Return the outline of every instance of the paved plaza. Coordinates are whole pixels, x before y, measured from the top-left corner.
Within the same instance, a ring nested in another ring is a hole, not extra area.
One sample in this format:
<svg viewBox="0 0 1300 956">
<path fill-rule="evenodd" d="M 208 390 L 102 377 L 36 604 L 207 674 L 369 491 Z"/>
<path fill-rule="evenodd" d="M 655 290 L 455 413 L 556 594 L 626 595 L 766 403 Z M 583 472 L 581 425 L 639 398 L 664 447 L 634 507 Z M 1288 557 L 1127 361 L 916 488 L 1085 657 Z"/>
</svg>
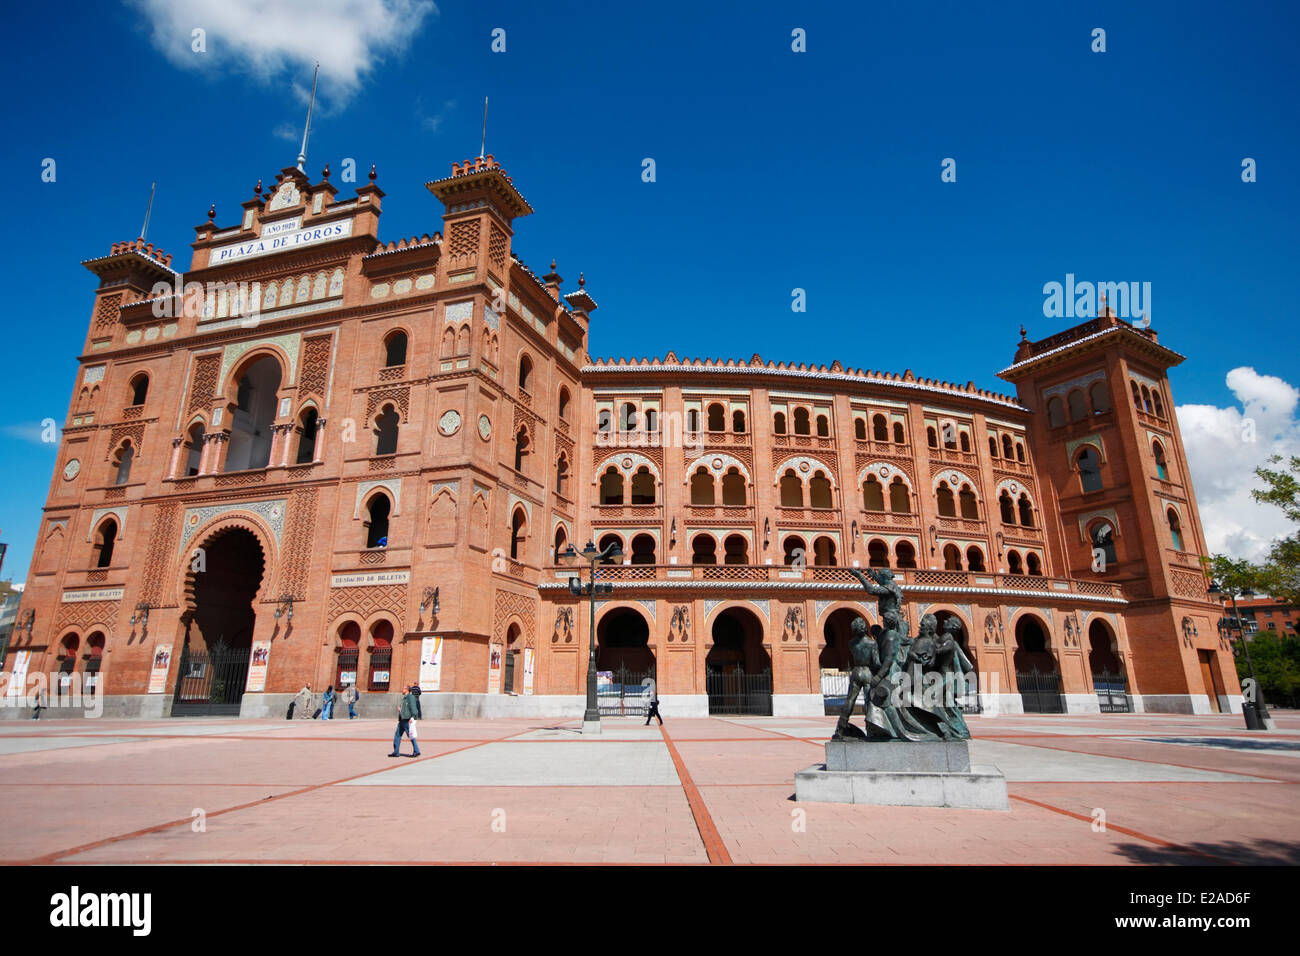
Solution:
<svg viewBox="0 0 1300 956">
<path fill-rule="evenodd" d="M 670 718 L 662 730 L 633 719 L 606 719 L 601 737 L 581 737 L 576 720 L 525 719 L 421 721 L 421 758 L 391 759 L 392 721 L 96 720 L 0 723 L 0 788 L 8 811 L 0 822 L 0 858 L 6 863 L 578 863 L 1149 864 L 1300 863 L 1300 713 L 1278 711 L 1276 732 L 1248 734 L 1237 715 L 1194 717 L 1159 715 L 1024 716 L 972 719 L 972 762 L 996 765 L 1008 778 L 1009 812 L 794 803 L 793 774 L 819 761 L 834 718 Z"/>
</svg>

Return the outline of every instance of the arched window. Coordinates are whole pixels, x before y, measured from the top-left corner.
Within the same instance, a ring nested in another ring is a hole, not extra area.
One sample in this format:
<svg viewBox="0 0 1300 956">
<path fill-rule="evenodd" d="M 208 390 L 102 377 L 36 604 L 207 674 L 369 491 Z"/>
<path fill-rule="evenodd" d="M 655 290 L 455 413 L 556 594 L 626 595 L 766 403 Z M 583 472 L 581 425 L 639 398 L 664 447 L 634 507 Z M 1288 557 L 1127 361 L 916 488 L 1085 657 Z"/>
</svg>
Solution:
<svg viewBox="0 0 1300 956">
<path fill-rule="evenodd" d="M 1065 416 L 1064 403 L 1057 395 L 1049 400 L 1047 408 L 1048 413 L 1049 427 L 1059 427 L 1065 424 Z"/>
<path fill-rule="evenodd" d="M 956 504 L 954 495 L 946 482 L 940 482 L 936 491 L 936 495 L 938 514 L 945 517 L 956 517 Z"/>
<path fill-rule="evenodd" d="M 1016 457 L 1018 462 L 1023 463 L 1026 461 L 1023 444 L 1016 442 Z"/>
<path fill-rule="evenodd" d="M 895 477 L 891 483 L 890 488 L 890 511 L 896 513 L 910 513 L 910 495 L 907 487 L 901 478 Z"/>
<path fill-rule="evenodd" d="M 722 479 L 722 494 L 724 506 L 744 506 L 747 502 L 746 482 L 744 477 L 737 468 L 733 466 L 727 470 Z"/>
<path fill-rule="evenodd" d="M 554 552 L 553 559 L 555 563 L 559 563 L 568 546 L 567 535 L 564 525 L 560 525 L 556 528 L 554 540 Z"/>
<path fill-rule="evenodd" d="M 739 409 L 732 412 L 732 430 L 734 433 L 741 434 L 745 432 L 745 415 L 744 411 Z"/>
<path fill-rule="evenodd" d="M 896 567 L 900 569 L 916 569 L 916 557 L 914 545 L 907 541 L 900 541 L 895 545 L 896 561 Z"/>
<path fill-rule="evenodd" d="M 278 412 L 278 392 L 281 381 L 281 369 L 279 361 L 270 355 L 262 355 L 246 366 L 237 380 L 237 406 L 232 417 L 231 432 L 226 448 L 224 466 L 225 471 L 266 468 L 270 462 L 273 428 Z"/>
<path fill-rule="evenodd" d="M 1164 480 L 1168 480 L 1168 472 L 1167 461 L 1162 444 L 1158 441 L 1154 441 L 1152 447 L 1158 478 Z"/>
<path fill-rule="evenodd" d="M 855 438 L 858 440 L 866 440 L 866 424 L 864 419 L 855 417 L 854 422 Z"/>
<path fill-rule="evenodd" d="M 295 460 L 295 464 L 304 464 L 314 462 L 318 427 L 318 416 L 315 407 L 309 407 L 301 414 L 298 430 L 299 435 L 297 452 Z"/>
<path fill-rule="evenodd" d="M 1087 417 L 1088 413 L 1083 392 L 1078 389 L 1072 389 L 1067 396 L 1067 402 L 1069 417 L 1070 421 L 1074 421 Z"/>
<path fill-rule="evenodd" d="M 967 566 L 969 571 L 976 572 L 984 572 L 985 570 L 983 554 L 981 550 L 975 546 L 971 546 L 967 552 Z"/>
<path fill-rule="evenodd" d="M 819 415 L 816 420 L 817 434 L 820 437 L 829 437 L 829 422 L 827 416 L 823 415 Z"/>
<path fill-rule="evenodd" d="M 783 541 L 783 562 L 785 566 L 793 566 L 797 560 L 803 559 L 806 564 L 806 544 L 802 537 L 792 534 Z"/>
<path fill-rule="evenodd" d="M 877 539 L 872 539 L 868 545 L 868 566 L 875 568 L 884 568 L 889 567 L 889 558 L 888 547 L 884 541 Z"/>
<path fill-rule="evenodd" d="M 621 406 L 620 413 L 620 430 L 625 432 L 635 430 L 637 422 L 636 407 L 631 403 L 625 403 Z"/>
<path fill-rule="evenodd" d="M 742 534 L 728 535 L 724 542 L 724 563 L 730 565 L 745 565 L 749 563 L 748 552 L 748 541 Z"/>
<path fill-rule="evenodd" d="M 710 535 L 701 533 L 696 535 L 692 541 L 692 564 L 699 565 L 717 565 L 716 542 Z"/>
<path fill-rule="evenodd" d="M 773 417 L 773 425 L 774 433 L 782 435 L 786 434 L 786 415 L 782 412 L 776 412 Z"/>
<path fill-rule="evenodd" d="M 963 484 L 959 492 L 960 510 L 962 518 L 976 520 L 979 518 L 976 496 L 969 485 Z"/>
<path fill-rule="evenodd" d="M 1092 410 L 1095 415 L 1100 415 L 1110 411 L 1111 407 L 1110 393 L 1104 381 L 1099 380 L 1090 387 L 1089 393 Z"/>
<path fill-rule="evenodd" d="M 563 387 L 559 391 L 558 406 L 558 415 L 561 420 L 567 421 L 570 401 L 571 397 L 567 388 Z"/>
<path fill-rule="evenodd" d="M 631 505 L 647 505 L 654 504 L 656 499 L 656 482 L 654 476 L 646 466 L 641 466 L 632 477 L 631 486 Z"/>
<path fill-rule="evenodd" d="M 445 329 L 442 338 L 441 358 L 451 358 L 455 353 L 455 331 L 450 327 Z"/>
<path fill-rule="evenodd" d="M 1000 515 L 1002 523 L 1008 525 L 1015 524 L 1015 507 L 1013 501 L 1009 492 L 1004 489 L 999 496 L 999 501 Z"/>
<path fill-rule="evenodd" d="M 129 439 L 123 443 L 115 461 L 116 470 L 114 482 L 115 485 L 124 485 L 129 482 L 135 451 Z"/>
<path fill-rule="evenodd" d="M 526 513 L 521 507 L 514 510 L 511 521 L 511 539 L 510 556 L 512 560 L 519 560 L 526 540 Z"/>
<path fill-rule="evenodd" d="M 1027 565 L 1027 573 L 1032 576 L 1041 576 L 1042 572 L 1040 560 L 1037 554 L 1033 552 L 1029 552 L 1026 557 Z"/>
<path fill-rule="evenodd" d="M 398 330 L 390 333 L 384 341 L 385 351 L 385 367 L 391 367 L 405 366 L 406 362 L 408 338 L 405 332 Z"/>
<path fill-rule="evenodd" d="M 533 370 L 533 363 L 530 357 L 525 354 L 520 358 L 518 378 L 519 383 L 518 388 L 525 390 L 528 388 L 529 381 Z"/>
<path fill-rule="evenodd" d="M 645 410 L 643 418 L 643 429 L 647 432 L 655 432 L 657 429 L 657 414 L 655 409 L 651 408 Z"/>
<path fill-rule="evenodd" d="M 567 497 L 569 474 L 569 467 L 566 454 L 561 453 L 557 459 L 556 466 L 556 493 L 563 497 Z"/>
<path fill-rule="evenodd" d="M 612 414 L 610 410 L 606 409 L 601 409 L 598 414 L 598 432 L 607 433 L 611 430 L 612 424 Z"/>
<path fill-rule="evenodd" d="M 959 433 L 959 439 L 961 451 L 968 454 L 971 450 L 971 446 L 969 436 L 964 430 Z"/>
<path fill-rule="evenodd" d="M 938 444 L 936 431 L 934 427 L 928 425 L 927 430 L 927 443 L 930 448 L 937 448 Z"/>
<path fill-rule="evenodd" d="M 715 505 L 715 484 L 713 476 L 705 466 L 700 466 L 691 477 L 690 489 L 692 505 Z"/>
<path fill-rule="evenodd" d="M 530 452 L 530 440 L 526 426 L 521 426 L 516 433 L 515 445 L 514 469 L 521 474 L 524 470 L 525 461 Z"/>
<path fill-rule="evenodd" d="M 955 450 L 957 447 L 957 431 L 955 425 L 949 421 L 942 424 L 943 438 L 943 443 L 945 448 Z"/>
<path fill-rule="evenodd" d="M 988 439 L 990 457 L 997 458 L 999 455 L 997 439 L 993 436 L 989 436 Z"/>
<path fill-rule="evenodd" d="M 797 435 L 810 435 L 810 412 L 805 408 L 800 407 L 795 409 L 794 414 L 794 433 Z"/>
<path fill-rule="evenodd" d="M 821 508 L 828 509 L 833 507 L 831 483 L 823 471 L 817 471 L 809 481 L 810 499 L 810 507 L 815 508 Z"/>
<path fill-rule="evenodd" d="M 1089 532 L 1093 547 L 1102 551 L 1106 565 L 1110 566 L 1117 562 L 1117 558 L 1113 538 L 1113 528 L 1109 522 L 1101 521 L 1093 525 Z"/>
<path fill-rule="evenodd" d="M 148 392 L 149 382 L 148 376 L 143 373 L 139 373 L 130 380 L 129 386 L 131 397 L 130 405 L 135 406 L 144 405 L 146 401 Z"/>
<path fill-rule="evenodd" d="M 1134 381 L 1131 380 L 1130 383 L 1132 396 L 1135 410 L 1142 411 L 1141 397 L 1138 384 Z"/>
<path fill-rule="evenodd" d="M 836 546 L 834 540 L 828 536 L 823 535 L 814 540 L 814 565 L 819 566 L 824 566 L 828 567 L 836 565 Z"/>
<path fill-rule="evenodd" d="M 1152 396 L 1154 407 L 1154 411 L 1157 417 L 1163 421 L 1165 417 L 1159 391 L 1153 391 Z"/>
<path fill-rule="evenodd" d="M 600 504 L 605 505 L 622 505 L 624 501 L 624 477 L 615 466 L 610 466 L 601 477 L 600 484 Z"/>
<path fill-rule="evenodd" d="M 1145 386 L 1142 386 L 1141 393 L 1143 408 L 1142 410 L 1149 414 L 1154 413 L 1154 408 L 1149 389 Z"/>
<path fill-rule="evenodd" d="M 599 539 L 597 546 L 599 550 L 603 552 L 606 548 L 616 544 L 618 553 L 617 555 L 612 553 L 602 560 L 602 564 L 611 565 L 621 563 L 622 558 L 621 555 L 623 550 L 621 537 L 616 534 L 607 534 Z"/>
<path fill-rule="evenodd" d="M 399 423 L 399 417 L 393 405 L 385 405 L 381 413 L 376 420 L 376 436 L 375 455 L 379 456 L 395 454 L 397 450 Z"/>
<path fill-rule="evenodd" d="M 949 544 L 944 547 L 943 553 L 944 555 L 944 570 L 955 571 L 961 571 L 962 569 L 960 549 L 954 544 Z"/>
<path fill-rule="evenodd" d="M 905 443 L 905 436 L 903 426 L 901 422 L 895 422 L 892 427 L 893 439 L 895 443 L 901 444 Z"/>
<path fill-rule="evenodd" d="M 1012 550 L 1007 553 L 1008 569 L 1009 573 L 1018 575 L 1023 573 L 1023 568 L 1021 556 L 1017 550 Z"/>
<path fill-rule="evenodd" d="M 882 442 L 888 441 L 888 433 L 887 422 L 884 416 L 880 414 L 876 414 L 872 419 L 873 429 L 873 439 Z"/>
<path fill-rule="evenodd" d="M 700 431 L 700 413 L 698 409 L 689 409 L 687 412 L 687 426 L 686 430 L 693 433 Z"/>
<path fill-rule="evenodd" d="M 863 506 L 865 511 L 884 511 L 884 501 L 883 488 L 874 475 L 869 475 L 863 485 Z"/>
<path fill-rule="evenodd" d="M 1174 549 L 1178 551 L 1184 551 L 1183 540 L 1179 518 L 1177 512 L 1172 508 L 1167 509 L 1167 519 Z"/>
<path fill-rule="evenodd" d="M 367 530 L 365 548 L 382 548 L 387 547 L 389 534 L 389 521 L 391 509 L 391 502 L 387 495 L 381 493 L 373 496 L 367 506 L 367 519 L 365 523 Z"/>
<path fill-rule="evenodd" d="M 1100 469 L 1100 460 L 1096 449 L 1090 445 L 1085 445 L 1076 457 L 1076 464 L 1079 472 L 1082 491 L 1087 492 L 1103 490 L 1103 484 Z"/>
<path fill-rule="evenodd" d="M 118 534 L 118 525 L 114 519 L 110 518 L 101 523 L 95 546 L 95 568 L 110 568 L 114 552 L 116 538 Z"/>
<path fill-rule="evenodd" d="M 190 476 L 198 475 L 201 462 L 204 442 L 204 426 L 202 422 L 197 422 L 190 428 L 187 438 L 187 458 L 185 475 Z"/>
<path fill-rule="evenodd" d="M 787 469 L 780 480 L 780 499 L 782 507 L 803 508 L 803 484 L 792 469 Z"/>
<path fill-rule="evenodd" d="M 709 432 L 719 432 L 725 430 L 725 410 L 721 404 L 715 403 L 709 405 L 707 411 L 707 424 Z"/>
<path fill-rule="evenodd" d="M 1002 447 L 1003 457 L 1010 459 L 1014 458 L 1013 451 L 1012 438 L 1008 435 L 1002 435 Z"/>
<path fill-rule="evenodd" d="M 636 565 L 654 565 L 656 561 L 656 543 L 654 537 L 648 534 L 640 534 L 633 537 L 631 544 L 632 549 L 631 564 Z"/>
<path fill-rule="evenodd" d="M 1022 493 L 1019 497 L 1018 502 L 1018 508 L 1020 523 L 1023 527 L 1030 528 L 1034 527 L 1033 510 L 1031 503 L 1027 495 Z"/>
</svg>

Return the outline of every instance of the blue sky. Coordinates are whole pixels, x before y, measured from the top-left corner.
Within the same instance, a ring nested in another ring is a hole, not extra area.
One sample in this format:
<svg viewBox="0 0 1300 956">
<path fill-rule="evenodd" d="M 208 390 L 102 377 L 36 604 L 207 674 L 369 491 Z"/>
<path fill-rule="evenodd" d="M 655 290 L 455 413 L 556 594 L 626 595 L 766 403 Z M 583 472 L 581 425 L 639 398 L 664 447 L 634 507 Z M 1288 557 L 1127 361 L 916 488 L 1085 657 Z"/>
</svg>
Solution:
<svg viewBox="0 0 1300 956">
<path fill-rule="evenodd" d="M 993 373 L 1009 364 L 1022 322 L 1037 339 L 1073 322 L 1044 318 L 1042 285 L 1065 278 L 1152 283 L 1152 321 L 1163 342 L 1190 358 L 1171 375 L 1176 403 L 1201 409 L 1184 422 L 1197 489 L 1211 543 L 1249 554 L 1284 526 L 1246 501 L 1241 475 L 1271 451 L 1296 451 L 1295 225 L 1300 204 L 1294 4 L 764 3 L 551 4 L 328 0 L 137 0 L 88 4 L 58 18 L 31 4 L 9 11 L 11 46 L 0 68 L 7 90 L 3 175 L 18 191 L 0 241 L 9 282 L 0 392 L 0 538 L 12 545 L 2 576 L 24 579 L 56 451 L 34 439 L 44 417 L 63 423 L 96 280 L 78 264 L 139 233 L 151 181 L 159 184 L 148 237 L 187 263 L 192 230 L 215 201 L 220 225 L 231 225 L 255 184 L 295 161 L 314 54 L 327 61 L 307 162 L 310 174 L 353 157 L 362 173 L 374 162 L 386 197 L 380 235 L 387 239 L 440 229 L 439 206 L 422 185 L 478 151 L 483 95 L 491 96 L 487 144 L 538 213 L 516 223 L 515 251 L 539 274 L 554 256 L 571 289 L 581 269 L 596 300 L 593 354 L 752 356 L 914 372 L 1011 392 Z M 1268 435 L 1253 448 L 1234 447 L 1231 431 L 1243 413 L 1260 419 Z M 207 53 L 190 52 L 190 28 L 206 28 Z M 792 288 L 807 290 L 807 314 L 790 313 Z M 1257 160 L 1258 182 L 1241 182 L 1242 158 Z M 941 160 L 956 159 L 957 182 L 940 182 Z M 806 30 L 807 53 L 791 51 L 792 29 Z M 1106 29 L 1106 53 L 1091 52 L 1093 28 Z M 44 158 L 57 161 L 57 181 L 41 182 Z M 506 52 L 491 52 L 493 29 L 505 29 Z M 655 159 L 656 182 L 641 181 L 644 158 Z"/>
</svg>

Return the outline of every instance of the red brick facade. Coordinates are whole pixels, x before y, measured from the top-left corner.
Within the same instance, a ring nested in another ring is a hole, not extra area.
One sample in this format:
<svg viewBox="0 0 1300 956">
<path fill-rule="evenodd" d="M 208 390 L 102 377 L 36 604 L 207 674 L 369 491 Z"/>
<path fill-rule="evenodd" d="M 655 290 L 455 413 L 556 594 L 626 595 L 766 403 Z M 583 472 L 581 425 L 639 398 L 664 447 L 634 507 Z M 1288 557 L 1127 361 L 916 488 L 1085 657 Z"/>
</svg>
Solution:
<svg viewBox="0 0 1300 956">
<path fill-rule="evenodd" d="M 597 609 L 602 666 L 655 667 L 660 695 L 685 711 L 704 709 L 709 669 L 771 670 L 776 712 L 820 711 L 820 670 L 841 665 L 848 612 L 875 615 L 845 567 L 891 566 L 903 580 L 912 627 L 925 612 L 957 617 L 989 691 L 1015 710 L 1017 669 L 1057 670 L 1068 710 L 1095 710 L 1092 673 L 1117 669 L 1148 709 L 1215 709 L 1240 691 L 1195 559 L 1205 547 L 1164 371 L 1181 359 L 1146 332 L 1106 316 L 1040 343 L 1024 342 L 1004 377 L 1018 387 L 1018 399 L 912 376 L 759 361 L 590 361 L 587 336 L 596 304 L 581 283 L 565 297 L 555 270 L 538 277 L 512 253 L 514 221 L 533 210 L 490 156 L 427 186 L 446 206 L 441 233 L 384 245 L 377 238 L 383 192 L 371 181 L 349 198 L 291 168 L 245 204 L 234 226 L 198 225 L 191 268 L 181 276 L 152 244 L 123 243 L 84 265 L 101 278 L 20 616 L 36 612 L 10 649 L 31 651 L 30 672 L 103 665 L 105 699 L 156 700 L 145 712 L 169 713 L 182 644 L 271 642 L 264 693 L 244 695 L 245 714 L 302 686 L 331 684 L 354 654 L 363 689 L 384 668 L 393 687 L 418 679 L 422 638 L 443 637 L 440 693 L 487 696 L 493 644 L 506 655 L 499 688 L 569 712 L 585 685 L 589 605 L 571 596 L 555 548 L 619 540 L 625 562 L 601 570 L 616 589 Z M 1094 571 L 1093 526 L 1111 525 L 1115 558 Z M 174 649 L 165 683 L 149 694 L 156 649 Z M 1082 491 L 1078 456 L 1094 449 L 1083 465 L 1099 489 Z M 533 663 L 532 688 L 525 687 L 523 651 Z"/>
</svg>

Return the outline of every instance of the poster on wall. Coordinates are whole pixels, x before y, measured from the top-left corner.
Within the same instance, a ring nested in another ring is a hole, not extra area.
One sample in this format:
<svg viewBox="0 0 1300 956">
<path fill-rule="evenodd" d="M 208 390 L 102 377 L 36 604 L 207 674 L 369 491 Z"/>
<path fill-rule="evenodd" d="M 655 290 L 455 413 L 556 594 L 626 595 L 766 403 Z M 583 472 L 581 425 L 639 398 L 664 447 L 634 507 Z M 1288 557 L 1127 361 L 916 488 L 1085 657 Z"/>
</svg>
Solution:
<svg viewBox="0 0 1300 956">
<path fill-rule="evenodd" d="M 10 696 L 24 696 L 26 691 L 26 680 L 32 654 L 30 650 L 15 651 L 13 669 L 7 691 Z"/>
<path fill-rule="evenodd" d="M 443 644 L 443 637 L 425 637 L 422 641 L 419 676 L 419 683 L 422 691 L 438 691 L 440 687 L 441 656 Z"/>
<path fill-rule="evenodd" d="M 160 645 L 155 650 L 147 693 L 164 693 L 167 679 L 170 668 L 172 645 Z"/>
<path fill-rule="evenodd" d="M 492 643 L 489 647 L 489 659 L 488 694 L 500 694 L 503 645 Z"/>
<path fill-rule="evenodd" d="M 251 652 L 250 662 L 246 686 L 246 692 L 263 692 L 265 688 L 271 642 L 267 640 L 253 641 Z"/>
<path fill-rule="evenodd" d="M 524 679 L 524 684 L 523 693 L 526 695 L 532 695 L 534 691 L 534 650 L 531 648 L 524 648 L 523 653 Z"/>
</svg>

